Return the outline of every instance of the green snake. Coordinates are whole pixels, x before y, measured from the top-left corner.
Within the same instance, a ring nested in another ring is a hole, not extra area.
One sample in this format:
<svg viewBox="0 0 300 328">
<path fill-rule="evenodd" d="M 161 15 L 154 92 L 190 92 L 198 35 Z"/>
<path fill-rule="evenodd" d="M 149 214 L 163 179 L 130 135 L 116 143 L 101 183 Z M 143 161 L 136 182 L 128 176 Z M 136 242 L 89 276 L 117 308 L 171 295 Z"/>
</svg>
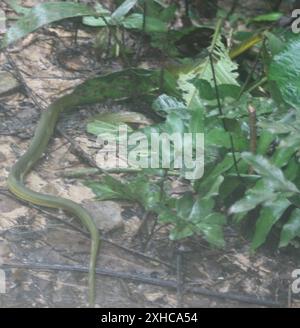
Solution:
<svg viewBox="0 0 300 328">
<path fill-rule="evenodd" d="M 79 219 L 89 232 L 91 237 L 91 244 L 89 270 L 89 303 L 92 307 L 95 302 L 95 286 L 96 264 L 100 241 L 99 232 L 90 214 L 82 207 L 78 204 L 70 200 L 55 196 L 36 192 L 25 186 L 25 177 L 44 153 L 51 137 L 53 134 L 59 117 L 61 113 L 69 111 L 83 105 L 92 104 L 109 99 L 121 99 L 144 94 L 156 88 L 159 77 L 156 71 L 152 71 L 140 69 L 129 69 L 104 75 L 88 80 L 75 88 L 73 92 L 62 97 L 55 101 L 42 113 L 31 142 L 27 150 L 18 160 L 11 169 L 8 178 L 8 188 L 16 197 L 27 202 L 40 206 L 65 210 Z"/>
</svg>

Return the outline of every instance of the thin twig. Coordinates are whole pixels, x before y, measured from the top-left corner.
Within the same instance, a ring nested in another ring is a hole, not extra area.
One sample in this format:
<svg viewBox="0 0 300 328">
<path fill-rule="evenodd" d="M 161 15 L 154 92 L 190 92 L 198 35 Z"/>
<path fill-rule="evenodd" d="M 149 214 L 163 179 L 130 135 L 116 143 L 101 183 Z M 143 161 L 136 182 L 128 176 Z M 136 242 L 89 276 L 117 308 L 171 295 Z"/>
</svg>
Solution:
<svg viewBox="0 0 300 328">
<path fill-rule="evenodd" d="M 146 241 L 144 243 L 143 248 L 144 252 L 147 248 L 149 244 L 149 243 L 153 237 L 155 233 L 155 229 L 158 223 L 158 219 L 156 218 L 155 218 L 150 232 L 147 237 Z"/>
<path fill-rule="evenodd" d="M 177 290 L 177 307 L 180 308 L 183 306 L 184 279 L 182 267 L 183 263 L 183 254 L 180 248 L 180 244 L 177 248 L 176 265 L 176 270 Z"/>
<path fill-rule="evenodd" d="M 230 141 L 230 146 L 234 164 L 235 170 L 236 172 L 238 177 L 240 178 L 240 173 L 238 167 L 237 161 L 235 153 L 235 149 L 234 144 L 233 137 L 231 133 L 227 127 L 225 119 L 223 113 L 223 111 L 221 103 L 219 91 L 217 83 L 216 74 L 213 62 L 213 58 L 211 53 L 209 53 L 210 64 L 212 72 L 213 79 L 214 83 L 217 101 L 218 106 L 219 114 L 221 117 L 223 126 L 225 131 L 228 133 Z"/>
<path fill-rule="evenodd" d="M 252 154 L 254 154 L 256 153 L 257 143 L 257 135 L 256 116 L 256 109 L 251 105 L 249 105 L 248 108 L 249 118 L 250 136 L 250 150 Z"/>
<path fill-rule="evenodd" d="M 266 40 L 265 36 L 262 41 L 262 44 L 259 51 L 256 56 L 255 60 L 250 72 L 249 73 L 246 80 L 243 85 L 241 89 L 237 100 L 240 100 L 241 97 L 245 91 L 254 73 L 259 61 L 261 55 L 265 45 Z"/>
</svg>

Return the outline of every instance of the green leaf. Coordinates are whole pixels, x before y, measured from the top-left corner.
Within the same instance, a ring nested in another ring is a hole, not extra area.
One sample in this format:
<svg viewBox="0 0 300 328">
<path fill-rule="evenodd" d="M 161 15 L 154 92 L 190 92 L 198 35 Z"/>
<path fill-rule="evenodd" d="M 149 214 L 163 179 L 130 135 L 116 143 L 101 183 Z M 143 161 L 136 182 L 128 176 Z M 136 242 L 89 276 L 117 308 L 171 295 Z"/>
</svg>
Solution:
<svg viewBox="0 0 300 328">
<path fill-rule="evenodd" d="M 114 178 L 109 176 L 104 176 L 101 182 L 97 181 L 87 181 L 85 184 L 92 189 L 97 198 L 97 199 L 102 200 L 121 199 L 126 200 L 132 200 L 131 195 L 127 193 L 123 183 Z"/>
<path fill-rule="evenodd" d="M 270 32 L 265 32 L 266 38 L 267 36 L 269 46 L 272 56 L 273 56 L 279 53 L 283 50 L 285 45 L 283 41 L 278 37 L 274 34 Z"/>
<path fill-rule="evenodd" d="M 103 27 L 107 26 L 107 24 L 106 22 L 110 23 L 110 19 L 108 17 L 105 22 L 105 20 L 103 18 L 99 17 L 87 16 L 88 17 L 83 17 L 82 23 L 85 25 L 92 27 Z"/>
<path fill-rule="evenodd" d="M 198 197 L 196 201 L 190 207 L 190 212 L 186 216 L 182 216 L 182 218 L 188 218 L 188 221 L 193 221 L 193 223 L 199 223 L 204 221 L 206 217 L 210 215 L 212 212 L 214 205 L 214 200 L 211 198 L 202 198 Z"/>
<path fill-rule="evenodd" d="M 275 81 L 285 102 L 291 106 L 295 107 L 296 109 L 300 109 L 300 81 L 299 77 L 300 73 L 300 63 L 299 59 L 300 47 L 300 38 L 290 41 L 285 48 L 285 49 L 275 56 L 270 64 L 268 77 L 270 81 Z"/>
<path fill-rule="evenodd" d="M 279 247 L 286 247 L 294 238 L 299 237 L 300 237 L 300 209 L 296 208 L 292 213 L 290 218 L 288 222 L 284 225 L 281 232 L 280 241 Z"/>
<path fill-rule="evenodd" d="M 249 164 L 253 167 L 255 171 L 268 181 L 269 185 L 276 190 L 288 192 L 299 193 L 298 189 L 293 183 L 289 181 L 284 177 L 283 172 L 279 168 L 272 164 L 266 159 L 260 155 L 254 155 L 250 153 L 242 153 L 242 158 Z"/>
<path fill-rule="evenodd" d="M 115 10 L 111 16 L 112 20 L 113 20 L 116 22 L 120 22 L 137 3 L 137 0 L 126 0 Z"/>
<path fill-rule="evenodd" d="M 216 91 L 214 87 L 206 80 L 202 79 L 194 79 L 192 82 L 198 89 L 201 98 L 207 100 L 215 100 L 216 98 Z M 239 97 L 241 89 L 240 86 L 232 84 L 220 84 L 218 87 L 218 91 L 220 99 L 230 98 L 235 99 Z"/>
<path fill-rule="evenodd" d="M 7 32 L 4 38 L 1 43 L 1 49 L 9 45 L 9 44 L 18 40 L 39 28 L 45 25 L 64 19 L 74 17 L 90 16 L 96 13 L 92 8 L 85 5 L 79 3 L 67 2 L 51 2 L 39 4 L 33 8 L 23 17 L 18 20 Z"/>
<path fill-rule="evenodd" d="M 158 219 L 159 223 L 168 224 L 175 224 L 178 219 L 178 218 L 175 213 L 168 208 L 163 208 L 165 209 L 160 210 L 158 214 Z"/>
<path fill-rule="evenodd" d="M 187 193 L 183 197 L 178 199 L 176 202 L 176 211 L 178 216 L 184 219 L 187 219 L 189 216 L 191 212 L 194 202 L 192 195 Z"/>
<path fill-rule="evenodd" d="M 169 211 L 165 211 L 160 217 L 160 222 L 175 224 L 175 228 L 171 230 L 170 238 L 173 240 L 177 240 L 191 236 L 196 233 L 202 235 L 210 243 L 218 247 L 223 247 L 225 243 L 223 235 L 223 226 L 226 222 L 224 215 L 219 213 L 213 212 L 214 202 L 212 198 L 199 198 L 194 202 L 192 197 L 188 193 L 180 199 L 176 201 L 176 215 Z"/>
<path fill-rule="evenodd" d="M 255 250 L 259 247 L 265 242 L 268 235 L 273 226 L 281 217 L 285 210 L 289 207 L 291 203 L 285 198 L 278 198 L 278 199 L 265 205 L 261 211 L 258 220 L 257 219 L 255 234 L 252 241 L 251 246 L 251 250 Z"/>
<path fill-rule="evenodd" d="M 167 30 L 167 25 L 158 18 L 146 16 L 145 32 L 152 33 L 156 32 L 157 33 L 162 32 L 166 32 Z M 134 13 L 124 19 L 121 23 L 121 25 L 125 27 L 127 29 L 133 29 L 142 30 L 143 26 L 144 18 L 142 14 Z"/>
<path fill-rule="evenodd" d="M 203 133 L 204 131 L 204 108 L 198 107 L 199 108 L 192 110 L 194 111 L 189 111 L 191 112 L 191 116 L 189 126 L 189 132 L 192 133 Z"/>
<path fill-rule="evenodd" d="M 220 127 L 216 127 L 214 128 L 209 130 L 205 135 L 205 140 L 206 144 L 211 145 L 215 145 L 219 147 L 224 147 L 228 149 L 230 149 L 231 148 L 230 137 L 228 133 L 222 128 Z"/>
<path fill-rule="evenodd" d="M 247 212 L 254 209 L 259 205 L 267 201 L 273 200 L 277 197 L 275 193 L 265 184 L 261 180 L 256 183 L 255 187 L 248 189 L 244 197 L 231 206 L 229 210 L 230 213 L 240 213 Z"/>
<path fill-rule="evenodd" d="M 211 146 L 215 146 L 219 148 L 223 147 L 227 149 L 231 150 L 230 134 L 226 131 L 225 131 L 223 127 L 211 127 L 205 134 L 205 144 L 207 148 Z M 231 131 L 231 134 L 234 139 L 235 152 L 242 151 L 248 148 L 248 140 L 244 134 L 237 125 L 235 120 L 228 120 L 226 125 L 229 131 L 237 129 L 235 132 Z"/>
<path fill-rule="evenodd" d="M 158 184 L 153 182 L 147 177 L 143 175 L 140 175 L 127 183 L 127 187 L 131 196 L 131 198 L 136 200 L 142 204 L 147 211 L 156 209 L 159 205 L 161 196 L 160 188 Z"/>
<path fill-rule="evenodd" d="M 299 148 L 299 146 L 300 144 L 295 147 L 287 147 L 283 141 L 282 144 L 282 145 L 276 149 L 272 159 L 272 163 L 278 167 L 285 167 L 291 158 Z"/>
<path fill-rule="evenodd" d="M 233 160 L 232 155 L 227 155 L 223 160 L 216 165 L 214 167 L 203 179 L 199 180 L 195 187 L 196 190 L 200 193 L 204 195 L 205 195 L 211 191 L 211 186 L 214 185 L 215 181 L 218 181 L 218 177 L 223 175 L 222 174 L 230 169 L 234 164 Z"/>
<path fill-rule="evenodd" d="M 285 176 L 291 181 L 292 181 L 296 180 L 299 175 L 299 171 L 300 167 L 299 168 L 299 163 L 296 157 L 292 157 L 289 162 L 284 171 Z"/>
<path fill-rule="evenodd" d="M 264 155 L 266 154 L 272 142 L 275 138 L 274 134 L 271 133 L 271 132 L 264 130 L 263 129 L 260 135 L 257 147 L 257 154 Z"/>
<path fill-rule="evenodd" d="M 266 14 L 257 16 L 252 19 L 252 21 L 259 22 L 274 22 L 280 19 L 283 15 L 282 13 L 278 12 L 274 12 Z"/>
<path fill-rule="evenodd" d="M 211 215 L 206 218 L 206 220 L 210 222 L 208 223 L 201 223 L 197 224 L 197 228 L 199 232 L 201 232 L 209 243 L 218 247 L 224 247 L 225 243 L 223 233 L 223 229 L 222 224 L 226 223 L 225 222 L 225 217 L 222 215 L 218 213 L 212 213 Z M 214 224 L 214 222 L 218 222 L 218 224 Z"/>
<path fill-rule="evenodd" d="M 210 189 L 206 195 L 206 197 L 211 197 L 219 195 L 219 190 L 221 186 L 224 181 L 224 177 L 221 175 L 217 177 L 217 178 L 212 185 Z"/>
<path fill-rule="evenodd" d="M 187 225 L 183 225 L 183 226 L 178 225 L 172 229 L 170 233 L 169 238 L 174 241 L 176 240 L 180 240 L 191 236 L 195 233 L 194 232 L 191 226 Z"/>
</svg>

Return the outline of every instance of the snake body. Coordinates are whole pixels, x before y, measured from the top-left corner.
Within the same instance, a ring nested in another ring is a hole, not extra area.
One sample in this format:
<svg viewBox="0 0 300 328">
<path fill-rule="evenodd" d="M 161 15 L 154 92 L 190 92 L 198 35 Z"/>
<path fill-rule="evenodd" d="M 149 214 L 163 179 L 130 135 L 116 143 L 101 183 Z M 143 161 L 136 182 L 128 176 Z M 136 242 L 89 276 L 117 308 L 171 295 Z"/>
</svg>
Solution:
<svg viewBox="0 0 300 328">
<path fill-rule="evenodd" d="M 25 186 L 24 179 L 26 175 L 43 154 L 52 135 L 60 113 L 66 109 L 71 102 L 68 97 L 64 97 L 55 102 L 44 112 L 42 114 L 30 145 L 25 154 L 12 166 L 8 179 L 8 186 L 10 191 L 19 198 L 30 203 L 41 206 L 61 209 L 66 211 L 80 219 L 81 223 L 87 228 L 91 236 L 91 255 L 89 267 L 89 302 L 91 306 L 94 304 L 95 296 L 95 270 L 98 251 L 100 242 L 98 229 L 90 215 L 85 209 L 78 204 L 70 200 L 55 196 L 43 194 L 34 191 Z"/>
<path fill-rule="evenodd" d="M 91 238 L 91 245 L 89 269 L 89 302 L 92 307 L 95 300 L 95 276 L 97 256 L 100 244 L 99 232 L 90 214 L 82 207 L 78 204 L 70 200 L 55 196 L 36 192 L 25 186 L 25 177 L 44 153 L 53 134 L 58 120 L 61 113 L 71 110 L 83 105 L 96 103 L 108 99 L 116 99 L 127 98 L 133 95 L 140 94 L 151 89 L 151 85 L 157 85 L 158 75 L 142 69 L 129 69 L 104 75 L 88 80 L 77 87 L 73 92 L 62 97 L 55 101 L 42 113 L 31 142 L 27 150 L 18 160 L 13 166 L 10 171 L 7 182 L 9 190 L 18 198 L 27 202 L 40 206 L 64 210 L 78 218 L 81 222 L 89 231 Z"/>
</svg>

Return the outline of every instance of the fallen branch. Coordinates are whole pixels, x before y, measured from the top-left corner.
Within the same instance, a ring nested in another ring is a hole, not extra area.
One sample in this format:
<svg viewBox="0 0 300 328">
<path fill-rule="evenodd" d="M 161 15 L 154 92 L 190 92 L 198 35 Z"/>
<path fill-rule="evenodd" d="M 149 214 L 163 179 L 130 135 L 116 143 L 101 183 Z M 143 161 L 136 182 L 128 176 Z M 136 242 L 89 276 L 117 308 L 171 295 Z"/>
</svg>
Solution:
<svg viewBox="0 0 300 328">
<path fill-rule="evenodd" d="M 196 284 L 196 282 L 192 283 L 190 282 L 185 288 L 184 293 L 190 293 L 199 294 L 210 297 L 222 299 L 226 299 L 239 302 L 270 307 L 279 307 L 283 305 L 281 303 L 270 300 L 260 299 L 256 297 L 241 295 L 230 293 L 221 293 L 216 291 L 212 291 L 205 288 L 191 286 L 191 284 Z M 117 272 L 110 270 L 97 268 L 96 271 L 97 275 L 126 280 L 138 283 L 142 283 L 161 287 L 174 290 L 176 291 L 178 287 L 177 281 L 171 280 L 165 280 L 157 278 L 152 278 L 145 275 L 137 274 L 133 274 L 122 272 Z M 44 271 L 55 271 L 78 272 L 89 273 L 89 268 L 82 266 L 75 266 L 55 264 L 29 263 L 2 263 L 0 266 L 1 269 L 24 269 Z"/>
</svg>

